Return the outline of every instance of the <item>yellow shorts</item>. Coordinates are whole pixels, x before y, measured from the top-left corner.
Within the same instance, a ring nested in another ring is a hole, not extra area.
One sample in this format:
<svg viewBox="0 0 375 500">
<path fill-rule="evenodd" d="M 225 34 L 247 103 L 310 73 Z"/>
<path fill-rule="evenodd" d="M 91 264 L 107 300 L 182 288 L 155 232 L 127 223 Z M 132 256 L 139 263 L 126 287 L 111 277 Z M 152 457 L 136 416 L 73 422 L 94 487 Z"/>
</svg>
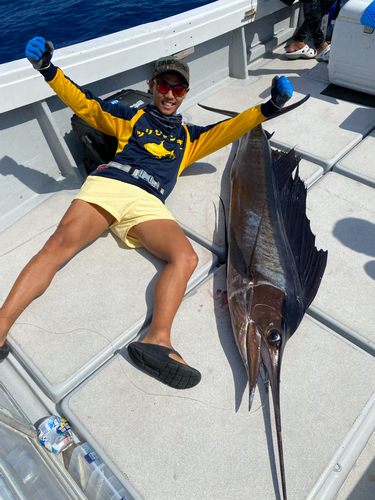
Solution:
<svg viewBox="0 0 375 500">
<path fill-rule="evenodd" d="M 110 228 L 114 234 L 120 238 L 129 248 L 143 247 L 139 240 L 128 235 L 129 230 L 134 226 L 145 221 L 163 219 L 175 220 L 173 216 L 161 201 L 155 196 L 138 187 L 118 180 L 97 176 L 88 176 L 80 191 L 75 198 L 97 205 L 101 207 L 115 217 L 116 221 L 112 224 Z"/>
</svg>

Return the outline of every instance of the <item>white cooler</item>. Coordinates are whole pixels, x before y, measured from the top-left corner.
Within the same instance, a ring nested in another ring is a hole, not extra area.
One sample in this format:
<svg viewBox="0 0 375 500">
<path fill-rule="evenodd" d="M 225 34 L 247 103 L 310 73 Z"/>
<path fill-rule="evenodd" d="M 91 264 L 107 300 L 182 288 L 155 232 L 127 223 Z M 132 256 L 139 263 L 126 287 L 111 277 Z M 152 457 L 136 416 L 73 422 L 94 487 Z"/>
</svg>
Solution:
<svg viewBox="0 0 375 500">
<path fill-rule="evenodd" d="M 361 16 L 372 0 L 349 0 L 341 9 L 334 25 L 328 68 L 329 80 L 333 84 L 364 92 L 375 95 L 375 30 L 360 23 Z"/>
</svg>

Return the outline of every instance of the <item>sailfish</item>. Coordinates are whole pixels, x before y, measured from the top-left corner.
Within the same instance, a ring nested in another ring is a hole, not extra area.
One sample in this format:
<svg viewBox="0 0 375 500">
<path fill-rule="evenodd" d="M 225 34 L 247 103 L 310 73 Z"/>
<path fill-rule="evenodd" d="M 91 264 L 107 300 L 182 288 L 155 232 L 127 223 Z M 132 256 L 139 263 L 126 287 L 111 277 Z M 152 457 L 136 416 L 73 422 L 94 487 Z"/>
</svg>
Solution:
<svg viewBox="0 0 375 500">
<path fill-rule="evenodd" d="M 327 263 L 327 252 L 316 248 L 315 241 L 306 212 L 306 188 L 298 173 L 299 158 L 294 149 L 287 152 L 272 150 L 269 143 L 270 136 L 259 125 L 241 137 L 236 155 L 231 168 L 231 194 L 228 235 L 227 288 L 230 316 L 235 340 L 247 372 L 249 384 L 249 409 L 251 409 L 259 372 L 267 385 L 271 385 L 277 437 L 283 499 L 287 500 L 280 411 L 280 372 L 283 353 L 287 342 L 297 329 L 307 309 L 317 293 Z M 305 99 L 282 110 L 286 112 L 303 103 Z M 233 117 L 236 113 L 208 108 Z"/>
</svg>

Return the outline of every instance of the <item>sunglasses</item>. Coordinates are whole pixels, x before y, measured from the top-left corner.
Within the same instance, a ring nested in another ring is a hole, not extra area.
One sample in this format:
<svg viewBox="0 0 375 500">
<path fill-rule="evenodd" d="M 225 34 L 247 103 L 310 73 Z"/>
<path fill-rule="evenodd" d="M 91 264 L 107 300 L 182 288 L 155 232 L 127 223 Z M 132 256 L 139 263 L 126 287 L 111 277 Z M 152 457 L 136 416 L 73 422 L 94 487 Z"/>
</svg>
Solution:
<svg viewBox="0 0 375 500">
<path fill-rule="evenodd" d="M 185 93 L 187 89 L 188 88 L 181 85 L 170 85 L 169 83 L 162 81 L 156 80 L 152 80 L 155 82 L 157 90 L 161 93 L 163 94 L 167 94 L 170 89 L 171 89 L 174 96 L 180 97 L 184 96 Z"/>
</svg>

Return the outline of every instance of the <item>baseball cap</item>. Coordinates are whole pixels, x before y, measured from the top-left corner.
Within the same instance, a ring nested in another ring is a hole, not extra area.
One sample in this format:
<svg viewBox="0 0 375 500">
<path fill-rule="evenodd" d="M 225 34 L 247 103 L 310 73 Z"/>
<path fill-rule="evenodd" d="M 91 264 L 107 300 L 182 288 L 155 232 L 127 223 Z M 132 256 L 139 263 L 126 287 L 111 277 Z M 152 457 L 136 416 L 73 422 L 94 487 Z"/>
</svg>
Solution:
<svg viewBox="0 0 375 500">
<path fill-rule="evenodd" d="M 169 72 L 177 73 L 183 77 L 189 86 L 189 67 L 185 62 L 178 58 L 174 56 L 168 56 L 164 57 L 158 59 L 155 64 L 153 73 L 152 78 L 153 79 L 164 73 Z"/>
</svg>

